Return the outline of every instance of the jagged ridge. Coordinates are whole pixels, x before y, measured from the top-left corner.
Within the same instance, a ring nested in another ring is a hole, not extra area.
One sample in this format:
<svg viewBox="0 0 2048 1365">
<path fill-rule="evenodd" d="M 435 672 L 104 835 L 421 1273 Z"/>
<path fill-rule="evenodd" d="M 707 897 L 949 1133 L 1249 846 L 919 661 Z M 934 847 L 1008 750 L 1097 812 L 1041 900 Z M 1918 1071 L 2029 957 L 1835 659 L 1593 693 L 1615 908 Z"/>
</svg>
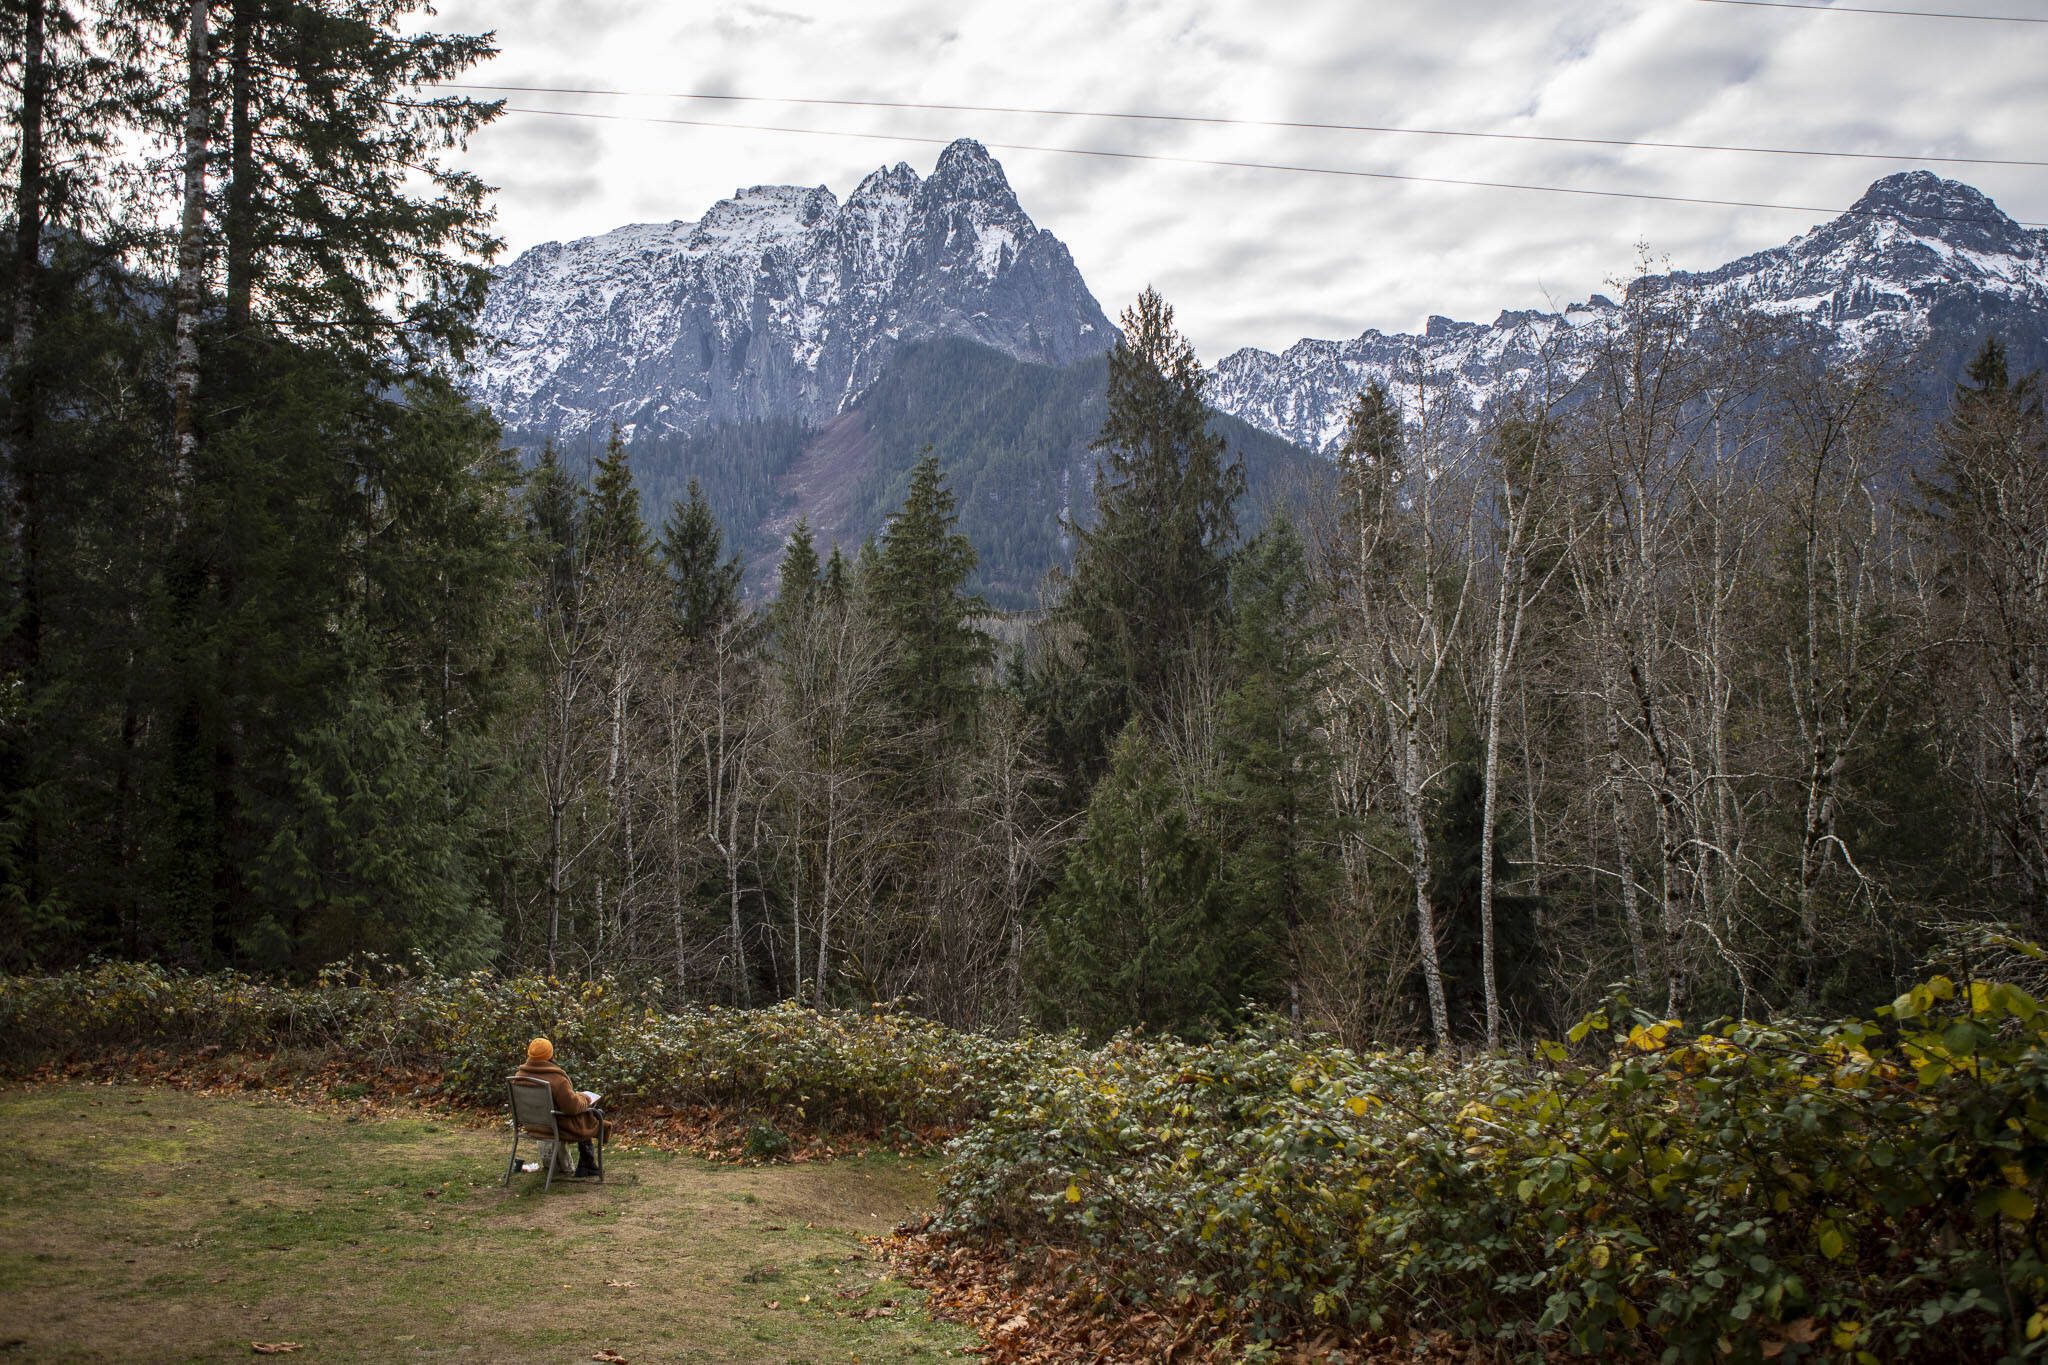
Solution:
<svg viewBox="0 0 2048 1365">
<path fill-rule="evenodd" d="M 946 337 L 965 337 L 1025 361 L 1061 365 L 1108 348 L 1113 331 L 1061 242 L 1025 215 L 998 164 L 978 142 L 962 139 L 946 147 L 929 179 L 902 163 L 874 171 L 842 205 L 827 187 L 760 186 L 739 191 L 695 221 L 632 225 L 595 237 L 534 247 L 497 274 L 480 324 L 497 344 L 478 366 L 471 388 L 515 434 L 575 436 L 617 421 L 628 432 L 694 432 L 719 423 L 773 418 L 828 419 L 857 399 L 903 343 Z"/>
<path fill-rule="evenodd" d="M 1855 355 L 1880 344 L 1920 358 L 1923 369 L 1945 381 L 1988 332 L 1999 332 L 2024 366 L 2048 361 L 2048 232 L 2023 229 L 1978 190 L 1922 170 L 1877 180 L 1848 212 L 1789 242 L 1705 272 L 1642 277 L 1630 290 L 1691 286 L 1707 300 L 1811 319 L 1829 330 L 1842 353 Z M 1583 370 L 1589 339 L 1619 311 L 1612 299 L 1599 295 L 1559 312 L 1504 311 L 1491 325 L 1432 316 L 1421 335 L 1367 331 L 1348 341 L 1306 339 L 1278 354 L 1246 347 L 1225 358 L 1214 370 L 1208 398 L 1219 409 L 1311 449 L 1327 449 L 1339 438 L 1350 397 L 1374 377 L 1395 386 L 1400 375 L 1428 375 L 1431 389 L 1470 414 L 1515 390 L 1556 391 Z"/>
</svg>

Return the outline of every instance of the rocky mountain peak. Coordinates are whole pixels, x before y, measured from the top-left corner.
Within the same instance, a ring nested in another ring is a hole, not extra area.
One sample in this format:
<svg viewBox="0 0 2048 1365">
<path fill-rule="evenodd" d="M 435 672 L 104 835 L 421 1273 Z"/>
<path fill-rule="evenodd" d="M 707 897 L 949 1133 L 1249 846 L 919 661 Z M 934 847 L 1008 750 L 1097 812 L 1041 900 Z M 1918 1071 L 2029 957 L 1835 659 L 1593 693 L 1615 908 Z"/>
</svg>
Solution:
<svg viewBox="0 0 2048 1365">
<path fill-rule="evenodd" d="M 635 225 L 581 241 L 534 247 L 497 274 L 480 323 L 498 347 L 479 364 L 471 387 L 515 434 L 577 436 L 615 422 L 625 429 L 689 432 L 722 422 L 760 418 L 822 420 L 844 410 L 873 381 L 899 346 L 921 340 L 962 336 L 1026 360 L 1060 365 L 1107 348 L 1112 331 L 1064 246 L 1025 214 L 1000 166 L 980 143 L 965 138 L 946 146 L 928 179 L 901 162 L 871 171 L 842 205 L 828 186 L 753 186 L 713 205 L 695 222 Z"/>
<path fill-rule="evenodd" d="M 957 196 L 988 199 L 1009 198 L 1014 202 L 1014 197 L 1002 167 L 979 141 L 962 137 L 950 143 L 941 153 L 931 178 L 933 183 L 943 185 Z"/>
<path fill-rule="evenodd" d="M 699 251 L 763 245 L 773 239 L 793 236 L 837 209 L 837 200 L 826 186 L 808 187 L 762 185 L 736 190 L 734 195 L 713 205 L 697 223 L 691 246 Z"/>
<path fill-rule="evenodd" d="M 1973 187 L 1922 169 L 1891 174 L 1872 183 L 1843 217 L 1883 217 L 1920 226 L 1946 226 L 1961 222 L 2020 231 L 2017 224 L 1988 196 Z"/>
<path fill-rule="evenodd" d="M 922 181 L 917 172 L 906 163 L 900 161 L 891 167 L 879 167 L 862 180 L 847 202 L 848 209 L 860 204 L 884 200 L 907 200 L 915 193 Z"/>
</svg>

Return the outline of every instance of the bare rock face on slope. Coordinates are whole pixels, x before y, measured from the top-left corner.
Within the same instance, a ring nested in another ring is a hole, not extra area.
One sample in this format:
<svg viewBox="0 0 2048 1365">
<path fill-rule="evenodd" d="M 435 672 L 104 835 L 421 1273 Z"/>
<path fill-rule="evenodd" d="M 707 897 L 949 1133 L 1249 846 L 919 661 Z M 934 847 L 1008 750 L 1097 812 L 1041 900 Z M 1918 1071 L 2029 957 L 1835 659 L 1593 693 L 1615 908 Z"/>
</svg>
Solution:
<svg viewBox="0 0 2048 1365">
<path fill-rule="evenodd" d="M 1931 400 L 1989 332 L 2001 335 L 2022 370 L 2048 361 L 2048 232 L 2023 228 L 1978 190 L 1920 170 L 1879 179 L 1849 211 L 1782 246 L 1751 254 L 1711 271 L 1642 277 L 1630 291 L 1689 287 L 1703 302 L 1805 319 L 1825 330 L 1836 353 L 1849 358 L 1877 348 L 1915 359 L 1932 383 Z M 1432 317 L 1420 335 L 1367 331 L 1347 341 L 1306 339 L 1277 354 L 1246 347 L 1219 363 L 1207 396 L 1218 409 L 1310 449 L 1327 450 L 1339 439 L 1351 397 L 1375 377 L 1396 390 L 1419 379 L 1452 411 L 1475 414 L 1516 389 L 1560 393 L 1588 367 L 1591 340 L 1617 318 L 1618 304 L 1599 294 L 1560 313 L 1512 310 L 1488 324 Z"/>
<path fill-rule="evenodd" d="M 693 222 L 633 225 L 580 241 L 534 246 L 496 276 L 481 321 L 484 334 L 498 344 L 480 360 L 472 389 L 514 434 L 575 437 L 618 423 L 629 434 L 694 433 L 719 424 L 773 418 L 821 422 L 844 410 L 878 377 L 900 346 L 917 341 L 964 337 L 1023 361 L 1061 365 L 1107 349 L 1115 334 L 1060 241 L 1024 214 L 1000 167 L 979 143 L 960 139 L 946 148 L 928 179 L 902 164 L 876 170 L 841 204 L 827 187 L 760 186 L 740 191 Z"/>
</svg>

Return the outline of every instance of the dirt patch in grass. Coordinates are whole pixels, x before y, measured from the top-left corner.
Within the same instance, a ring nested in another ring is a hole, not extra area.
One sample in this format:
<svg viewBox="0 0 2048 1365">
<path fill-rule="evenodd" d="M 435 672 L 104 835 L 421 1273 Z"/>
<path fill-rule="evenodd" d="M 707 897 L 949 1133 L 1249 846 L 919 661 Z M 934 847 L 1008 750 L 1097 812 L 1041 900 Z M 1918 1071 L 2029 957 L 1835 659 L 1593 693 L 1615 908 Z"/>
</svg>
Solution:
<svg viewBox="0 0 2048 1365">
<path fill-rule="evenodd" d="M 299 1342 L 293 1360 L 384 1360 L 413 1357 L 503 1361 L 588 1359 L 605 1349 L 628 1361 L 817 1362 L 933 1360 L 964 1355 L 975 1337 L 925 1314 L 921 1295 L 895 1279 L 860 1243 L 931 1203 L 930 1166 L 881 1156 L 793 1166 L 729 1167 L 657 1152 L 614 1151 L 605 1184 L 560 1181 L 544 1196 L 538 1174 L 502 1186 L 504 1137 L 439 1118 L 393 1118 L 314 1111 L 261 1096 L 234 1098 L 117 1084 L 0 1091 L 0 1118 L 14 1141 L 0 1172 L 0 1345 L 34 1359 L 153 1360 L 252 1358 L 251 1342 Z"/>
</svg>

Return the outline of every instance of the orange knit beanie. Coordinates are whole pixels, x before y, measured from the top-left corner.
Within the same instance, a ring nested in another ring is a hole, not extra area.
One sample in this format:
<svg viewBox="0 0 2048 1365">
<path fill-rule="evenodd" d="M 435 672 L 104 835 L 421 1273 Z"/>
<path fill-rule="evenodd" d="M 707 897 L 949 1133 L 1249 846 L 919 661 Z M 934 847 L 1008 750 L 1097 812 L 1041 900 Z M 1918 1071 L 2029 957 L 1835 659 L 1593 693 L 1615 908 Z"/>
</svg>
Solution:
<svg viewBox="0 0 2048 1365">
<path fill-rule="evenodd" d="M 530 1042 L 527 1051 L 527 1058 L 529 1062 L 546 1062 L 551 1060 L 554 1054 L 554 1050 L 550 1041 L 543 1037 L 537 1037 Z"/>
</svg>

